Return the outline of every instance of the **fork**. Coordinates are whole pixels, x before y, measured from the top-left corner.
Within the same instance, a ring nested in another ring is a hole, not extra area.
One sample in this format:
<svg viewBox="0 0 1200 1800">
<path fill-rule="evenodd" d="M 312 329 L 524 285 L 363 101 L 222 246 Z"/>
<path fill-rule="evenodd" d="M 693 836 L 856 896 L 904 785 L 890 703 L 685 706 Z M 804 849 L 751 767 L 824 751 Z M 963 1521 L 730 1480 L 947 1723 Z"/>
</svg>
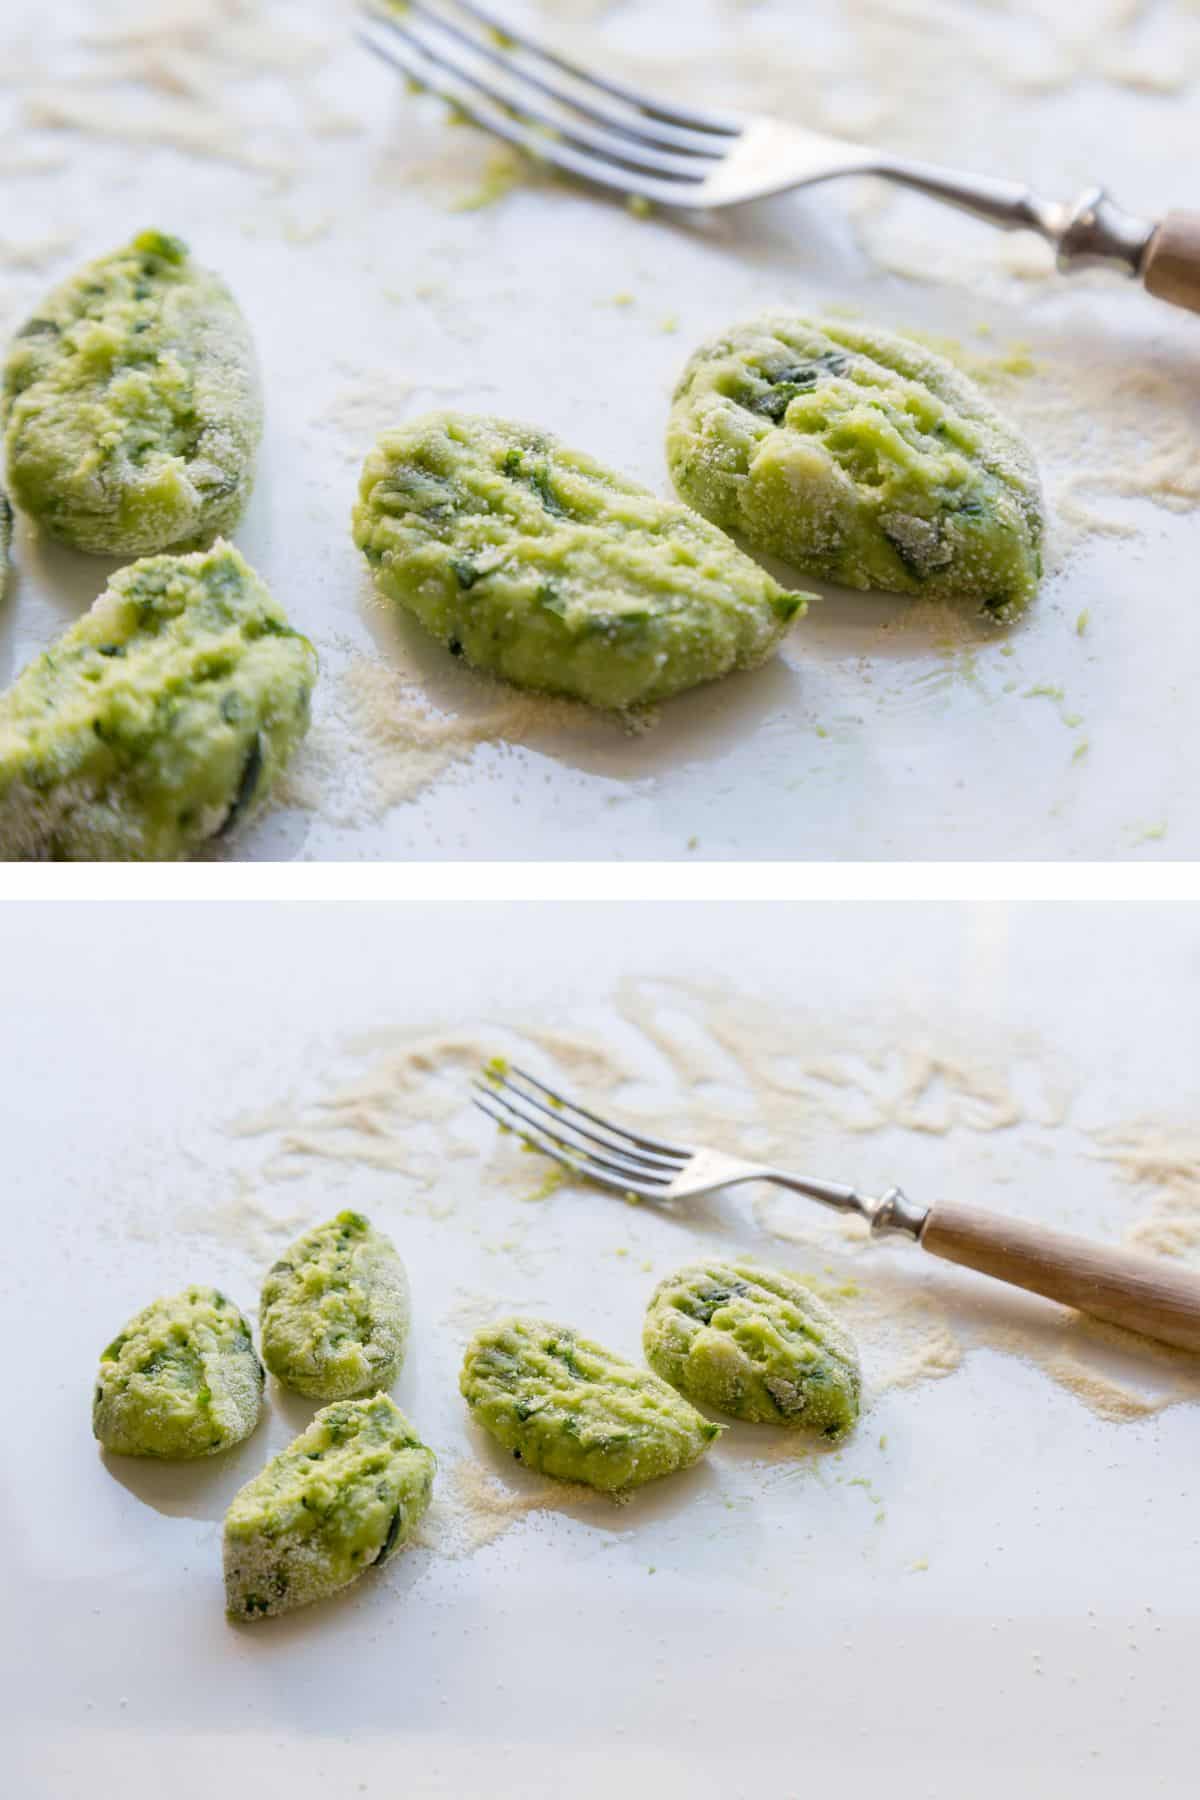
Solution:
<svg viewBox="0 0 1200 1800">
<path fill-rule="evenodd" d="M 1173 211 L 1157 222 L 1129 215 L 1098 186 L 1087 187 L 1072 203 L 1049 200 L 1019 182 L 971 174 L 904 158 L 766 116 L 721 113 L 668 103 L 575 64 L 470 0 L 360 0 L 362 43 L 421 87 L 437 94 L 477 124 L 540 161 L 648 204 L 704 210 L 731 206 L 847 174 L 882 176 L 1006 229 L 1032 229 L 1054 246 L 1061 272 L 1100 266 L 1140 279 L 1150 294 L 1200 312 L 1200 213 Z"/>
<path fill-rule="evenodd" d="M 503 1128 L 517 1133 L 526 1145 L 585 1179 L 627 1195 L 659 1203 L 687 1202 L 714 1191 L 753 1181 L 768 1182 L 865 1221 L 872 1237 L 902 1236 L 937 1256 L 1167 1344 L 1200 1353 L 1200 1277 L 1148 1257 L 956 1202 L 917 1205 L 895 1186 L 874 1199 L 847 1185 L 796 1175 L 707 1147 L 676 1144 L 635 1130 L 587 1109 L 524 1071 L 497 1059 L 487 1065 L 473 1085 L 475 1105 Z"/>
</svg>

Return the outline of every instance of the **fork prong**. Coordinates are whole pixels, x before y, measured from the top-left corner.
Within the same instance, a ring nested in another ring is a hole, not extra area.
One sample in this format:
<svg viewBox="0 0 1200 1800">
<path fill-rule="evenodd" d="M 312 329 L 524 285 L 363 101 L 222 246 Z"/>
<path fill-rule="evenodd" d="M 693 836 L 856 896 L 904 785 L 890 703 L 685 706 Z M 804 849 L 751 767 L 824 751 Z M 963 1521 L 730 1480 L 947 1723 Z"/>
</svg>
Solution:
<svg viewBox="0 0 1200 1800">
<path fill-rule="evenodd" d="M 508 1073 L 518 1076 L 547 1096 L 559 1108 L 572 1111 L 618 1136 L 627 1139 L 641 1148 L 660 1152 L 681 1161 L 687 1161 L 692 1155 L 692 1149 L 638 1132 L 600 1116 L 551 1088 L 527 1071 L 511 1064 Z"/>
<path fill-rule="evenodd" d="M 360 41 L 378 57 L 407 74 L 422 87 L 455 105 L 465 117 L 516 147 L 537 161 L 556 165 L 585 180 L 627 194 L 636 194 L 667 206 L 694 207 L 697 203 L 697 183 L 644 174 L 595 155 L 585 154 L 556 139 L 521 123 L 448 68 L 439 66 L 406 35 L 392 26 L 385 37 L 377 37 L 364 28 L 357 32 Z"/>
<path fill-rule="evenodd" d="M 640 1180 L 661 1194 L 669 1187 L 677 1171 L 657 1168 L 616 1156 L 605 1156 L 553 1129 L 539 1119 L 532 1118 L 494 1089 L 488 1090 L 477 1084 L 476 1095 L 485 1094 L 526 1132 L 535 1132 L 557 1144 L 569 1154 L 573 1154 L 582 1166 L 599 1167 L 621 1177 Z M 562 1121 L 567 1131 L 574 1129 L 568 1121 Z"/>
<path fill-rule="evenodd" d="M 729 137 L 669 124 L 649 117 L 621 102 L 616 108 L 593 81 L 583 82 L 577 72 L 567 74 L 579 91 L 572 91 L 560 77 L 551 80 L 528 55 L 515 56 L 507 41 L 518 42 L 485 22 L 469 8 L 462 9 L 475 24 L 471 29 L 459 24 L 426 0 L 407 0 L 405 11 L 409 18 L 416 15 L 467 48 L 471 53 L 503 70 L 508 79 L 544 94 L 560 106 L 591 121 L 610 132 L 665 150 L 682 150 L 711 161 L 725 156 L 730 146 Z M 388 10 L 388 0 L 365 0 L 367 10 L 383 18 L 380 8 Z M 557 66 L 546 61 L 547 71 Z"/>
<path fill-rule="evenodd" d="M 646 1150 L 619 1127 L 606 1124 L 606 1135 L 578 1123 L 571 1115 L 573 1109 L 569 1103 L 554 1103 L 545 1101 L 521 1088 L 506 1075 L 498 1076 L 489 1074 L 485 1079 L 494 1092 L 498 1087 L 516 1095 L 527 1106 L 532 1106 L 550 1118 L 568 1126 L 576 1133 L 605 1149 L 639 1162 L 650 1168 L 675 1176 L 687 1162 L 687 1153 L 682 1152 L 668 1156 L 661 1152 Z"/>
<path fill-rule="evenodd" d="M 717 165 L 659 149 L 638 139 L 594 127 L 581 118 L 572 120 L 565 112 L 555 114 L 524 98 L 517 88 L 505 89 L 428 38 L 421 28 L 427 20 L 446 31 L 450 29 L 437 15 L 411 0 L 403 21 L 371 5 L 367 8 L 380 27 L 406 42 L 443 74 L 466 85 L 476 95 L 515 116 L 517 122 L 529 127 L 540 144 L 566 145 L 582 152 L 595 152 L 628 169 L 627 181 L 635 175 L 667 176 L 700 184 Z M 474 45 L 464 32 L 452 34 L 473 50 Z"/>
<path fill-rule="evenodd" d="M 649 118 L 697 131 L 737 137 L 742 129 L 742 123 L 734 116 L 663 104 L 662 98 L 645 94 L 630 86 L 596 74 L 580 66 L 509 24 L 472 0 L 453 0 L 454 5 L 506 39 L 518 45 L 532 56 L 560 70 L 587 86 L 593 87 L 624 102 Z"/>
<path fill-rule="evenodd" d="M 660 1186 L 652 1185 L 634 1178 L 617 1177 L 596 1166 L 584 1157 L 567 1154 L 557 1148 L 536 1128 L 520 1130 L 519 1135 L 535 1151 L 552 1159 L 561 1166 L 578 1175 L 583 1175 L 597 1183 L 623 1193 L 633 1193 L 648 1199 L 661 1199 L 666 1191 Z M 485 1099 L 475 1096 L 472 1102 L 496 1124 L 507 1130 L 514 1130 L 510 1122 L 486 1103 Z"/>
</svg>

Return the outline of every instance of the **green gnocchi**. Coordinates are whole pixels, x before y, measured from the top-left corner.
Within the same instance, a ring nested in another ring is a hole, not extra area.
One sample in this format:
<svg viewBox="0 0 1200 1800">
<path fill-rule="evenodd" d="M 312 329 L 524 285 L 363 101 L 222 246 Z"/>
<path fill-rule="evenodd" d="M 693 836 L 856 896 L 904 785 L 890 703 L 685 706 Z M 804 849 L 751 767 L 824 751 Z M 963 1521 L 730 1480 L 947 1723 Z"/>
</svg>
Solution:
<svg viewBox="0 0 1200 1800">
<path fill-rule="evenodd" d="M 93 1433 L 107 1451 L 130 1456 L 178 1459 L 204 1457 L 227 1450 L 251 1435 L 258 1421 L 265 1376 L 246 1320 L 234 1303 L 213 1287 L 192 1286 L 173 1296 L 156 1300 L 132 1318 L 102 1353 L 93 1394 Z"/>
<path fill-rule="evenodd" d="M 369 1569 L 381 1566 L 412 1539 L 430 1503 L 437 1460 L 387 1394 L 377 1393 L 369 1398 L 336 1402 L 317 1413 L 307 1429 L 236 1494 L 224 1522 L 223 1559 L 227 1611 L 232 1618 L 250 1620 L 291 1610 L 321 1599 L 355 1582 Z"/>
<path fill-rule="evenodd" d="M 118 572 L 93 607 L 0 696 L 0 859 L 173 861 L 225 838 L 256 815 L 307 729 L 317 661 L 311 644 L 292 628 L 261 580 L 231 545 L 219 543 L 206 553 L 145 559 Z"/>
<path fill-rule="evenodd" d="M 736 1418 L 800 1428 L 836 1440 L 852 1429 L 860 1413 L 861 1383 L 859 1360 L 853 1340 L 831 1311 L 802 1282 L 749 1261 L 712 1261 L 689 1265 L 663 1280 L 654 1291 L 645 1319 L 643 1345 L 647 1360 L 660 1376 L 693 1401 Z"/>
<path fill-rule="evenodd" d="M 668 462 L 678 492 L 694 508 L 759 551 L 777 556 L 810 575 L 847 585 L 973 603 L 994 623 L 1009 622 L 1025 608 L 1036 592 L 1042 569 L 1043 504 L 1036 464 L 1025 441 L 972 382 L 946 359 L 901 336 L 846 323 L 819 322 L 776 311 L 731 328 L 698 349 L 685 367 L 674 397 L 667 437 Z"/>
<path fill-rule="evenodd" d="M 622 1491 L 696 1463 L 723 1429 L 705 1419 L 665 1381 L 566 1327 L 535 1319 L 513 1318 L 477 1332 L 465 1353 L 459 1387 L 476 1421 L 520 1461 L 548 1475 L 611 1492 Z"/>
<path fill-rule="evenodd" d="M 92 262 L 48 294 L 11 344 L 4 370 L 4 443 L 10 498 L 50 536 L 83 551 L 132 556 L 203 546 L 235 525 L 249 496 L 263 420 L 255 351 L 245 319 L 221 279 L 193 263 L 185 243 L 161 232 L 147 230 L 119 249 Z"/>
<path fill-rule="evenodd" d="M 260 1314 L 263 1357 L 268 1369 L 284 1384 L 307 1396 L 324 1400 L 344 1398 L 391 1386 L 402 1364 L 409 1326 L 409 1291 L 404 1266 L 392 1243 L 361 1214 L 345 1211 L 294 1242 L 271 1269 L 263 1288 Z"/>
<path fill-rule="evenodd" d="M 625 709 L 660 701 L 695 685 L 764 662 L 805 607 L 805 596 L 786 592 L 709 523 L 533 428 L 497 419 L 445 412 L 427 415 L 385 433 L 365 462 L 352 527 L 382 596 L 409 611 L 455 654 L 522 687 L 579 698 L 600 708 Z"/>
</svg>

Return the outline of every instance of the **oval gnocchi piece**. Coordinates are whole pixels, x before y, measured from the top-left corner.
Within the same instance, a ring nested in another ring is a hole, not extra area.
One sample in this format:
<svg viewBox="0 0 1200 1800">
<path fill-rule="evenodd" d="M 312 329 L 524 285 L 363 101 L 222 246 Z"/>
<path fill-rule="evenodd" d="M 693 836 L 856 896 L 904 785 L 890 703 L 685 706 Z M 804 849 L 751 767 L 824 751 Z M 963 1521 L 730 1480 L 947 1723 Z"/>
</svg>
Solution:
<svg viewBox="0 0 1200 1800">
<path fill-rule="evenodd" d="M 533 1319 L 513 1318 L 484 1328 L 470 1341 L 461 1371 L 460 1390 L 476 1420 L 516 1458 L 542 1473 L 611 1492 L 621 1491 L 684 1468 L 699 1460 L 723 1429 L 705 1419 L 665 1381 L 564 1326 Z"/>
<path fill-rule="evenodd" d="M 227 1512 L 222 1539 L 226 1608 L 231 1618 L 254 1619 L 308 1605 L 351 1584 L 370 1568 L 379 1567 L 410 1541 L 430 1503 L 436 1467 L 435 1453 L 422 1443 L 407 1418 L 384 1393 L 365 1399 L 336 1402 L 317 1413 L 306 1430 L 237 1493 Z"/>
<path fill-rule="evenodd" d="M 263 1356 L 266 1366 L 282 1383 L 307 1396 L 328 1401 L 389 1388 L 403 1362 L 410 1318 L 409 1289 L 404 1266 L 392 1243 L 361 1214 L 345 1211 L 293 1242 L 271 1269 L 263 1288 L 260 1313 Z"/>
<path fill-rule="evenodd" d="M 124 1455 L 170 1459 L 190 1459 L 222 1453 L 251 1435 L 258 1421 L 264 1377 L 247 1321 L 233 1302 L 213 1287 L 192 1286 L 173 1296 L 156 1300 L 132 1318 L 102 1353 L 93 1396 L 93 1433 L 106 1450 Z"/>
<path fill-rule="evenodd" d="M 779 1424 L 814 1432 L 832 1440 L 841 1438 L 857 1423 L 862 1379 L 854 1341 L 829 1309 L 800 1281 L 748 1261 L 726 1262 L 714 1260 L 684 1267 L 657 1285 L 645 1319 L 643 1345 L 647 1360 L 660 1376 L 693 1401 L 741 1420 Z"/>
<path fill-rule="evenodd" d="M 773 312 L 723 332 L 695 351 L 675 390 L 666 451 L 675 487 L 687 502 L 723 528 L 808 574 L 840 584 L 974 603 L 992 622 L 1005 623 L 1025 609 L 1036 591 L 1042 570 L 1043 502 L 1034 457 L 1024 441 L 971 380 L 941 356 L 901 336 L 841 322 L 818 322 Z"/>
<path fill-rule="evenodd" d="M 237 523 L 250 492 L 263 418 L 256 359 L 247 323 L 222 280 L 193 262 L 185 243 L 160 231 L 145 231 L 121 248 L 88 264 L 48 295 L 11 344 L 4 371 L 5 449 L 10 498 L 50 536 L 83 551 L 135 556 L 202 546 Z"/>
<path fill-rule="evenodd" d="M 317 656 L 236 549 L 221 542 L 205 553 L 145 559 L 118 572 L 93 607 L 0 696 L 0 858 L 11 860 L 177 860 L 226 837 L 256 815 L 307 729 Z"/>
<path fill-rule="evenodd" d="M 352 529 L 382 595 L 410 612 L 455 654 L 522 687 L 578 698 L 602 708 L 625 709 L 660 701 L 697 684 L 764 662 L 805 607 L 805 596 L 786 592 L 708 522 L 531 427 L 496 419 L 442 411 L 385 432 L 365 462 Z"/>
</svg>

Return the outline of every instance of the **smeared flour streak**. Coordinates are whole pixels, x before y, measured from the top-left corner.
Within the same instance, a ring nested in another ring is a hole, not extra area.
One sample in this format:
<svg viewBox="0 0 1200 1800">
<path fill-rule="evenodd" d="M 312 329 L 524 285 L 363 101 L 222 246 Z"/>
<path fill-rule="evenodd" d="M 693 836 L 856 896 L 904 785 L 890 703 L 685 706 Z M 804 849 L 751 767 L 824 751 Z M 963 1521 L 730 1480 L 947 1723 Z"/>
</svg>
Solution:
<svg viewBox="0 0 1200 1800">
<path fill-rule="evenodd" d="M 462 1230 L 467 1216 L 444 1197 L 447 1168 L 472 1169 L 472 1145 L 461 1137 L 465 1078 L 499 1049 L 557 1084 L 670 1138 L 720 1143 L 771 1162 L 801 1164 L 813 1139 L 842 1141 L 843 1173 L 852 1165 L 854 1145 L 877 1136 L 892 1145 L 902 1173 L 905 1143 L 942 1139 L 956 1177 L 993 1205 L 981 1167 L 993 1139 L 1035 1154 L 1100 1156 L 1148 1194 L 1148 1206 L 1125 1235 L 1145 1249 L 1181 1256 L 1200 1251 L 1200 1147 L 1150 1125 L 1087 1134 L 1073 1125 L 1074 1087 L 1048 1054 L 1030 1043 L 978 1042 L 940 1030 L 937 1050 L 922 1043 L 919 1022 L 907 1022 L 882 1049 L 875 1024 L 785 1019 L 768 1002 L 713 986 L 650 978 L 623 982 L 614 997 L 612 1029 L 566 1032 L 512 1015 L 489 1029 L 380 1034 L 355 1041 L 350 1068 L 274 1133 L 259 1176 L 268 1183 L 326 1162 L 403 1176 L 410 1203 Z M 980 1349 L 1020 1359 L 1107 1423 L 1132 1422 L 1200 1397 L 1200 1377 L 1191 1359 L 924 1259 L 916 1248 L 872 1242 L 863 1226 L 766 1187 L 747 1191 L 745 1251 L 799 1267 L 842 1313 L 861 1346 L 869 1399 L 959 1377 Z M 540 1299 L 553 1310 L 553 1250 L 541 1255 L 538 1235 L 557 1209 L 596 1202 L 587 1189 L 556 1178 L 516 1232 L 507 1213 L 496 1216 L 507 1268 L 537 1280 Z M 480 1180 L 510 1203 L 534 1190 L 539 1167 L 511 1137 L 483 1141 Z M 716 1207 L 703 1202 L 673 1221 L 672 1258 L 729 1246 L 729 1226 Z M 490 1314 L 487 1294 L 473 1291 L 450 1311 L 459 1336 Z M 488 1519 L 517 1517 L 540 1504 L 535 1498 L 486 1502 L 486 1485 L 475 1495 Z M 651 1209 L 628 1214 L 635 1230 L 658 1225 Z"/>
</svg>

